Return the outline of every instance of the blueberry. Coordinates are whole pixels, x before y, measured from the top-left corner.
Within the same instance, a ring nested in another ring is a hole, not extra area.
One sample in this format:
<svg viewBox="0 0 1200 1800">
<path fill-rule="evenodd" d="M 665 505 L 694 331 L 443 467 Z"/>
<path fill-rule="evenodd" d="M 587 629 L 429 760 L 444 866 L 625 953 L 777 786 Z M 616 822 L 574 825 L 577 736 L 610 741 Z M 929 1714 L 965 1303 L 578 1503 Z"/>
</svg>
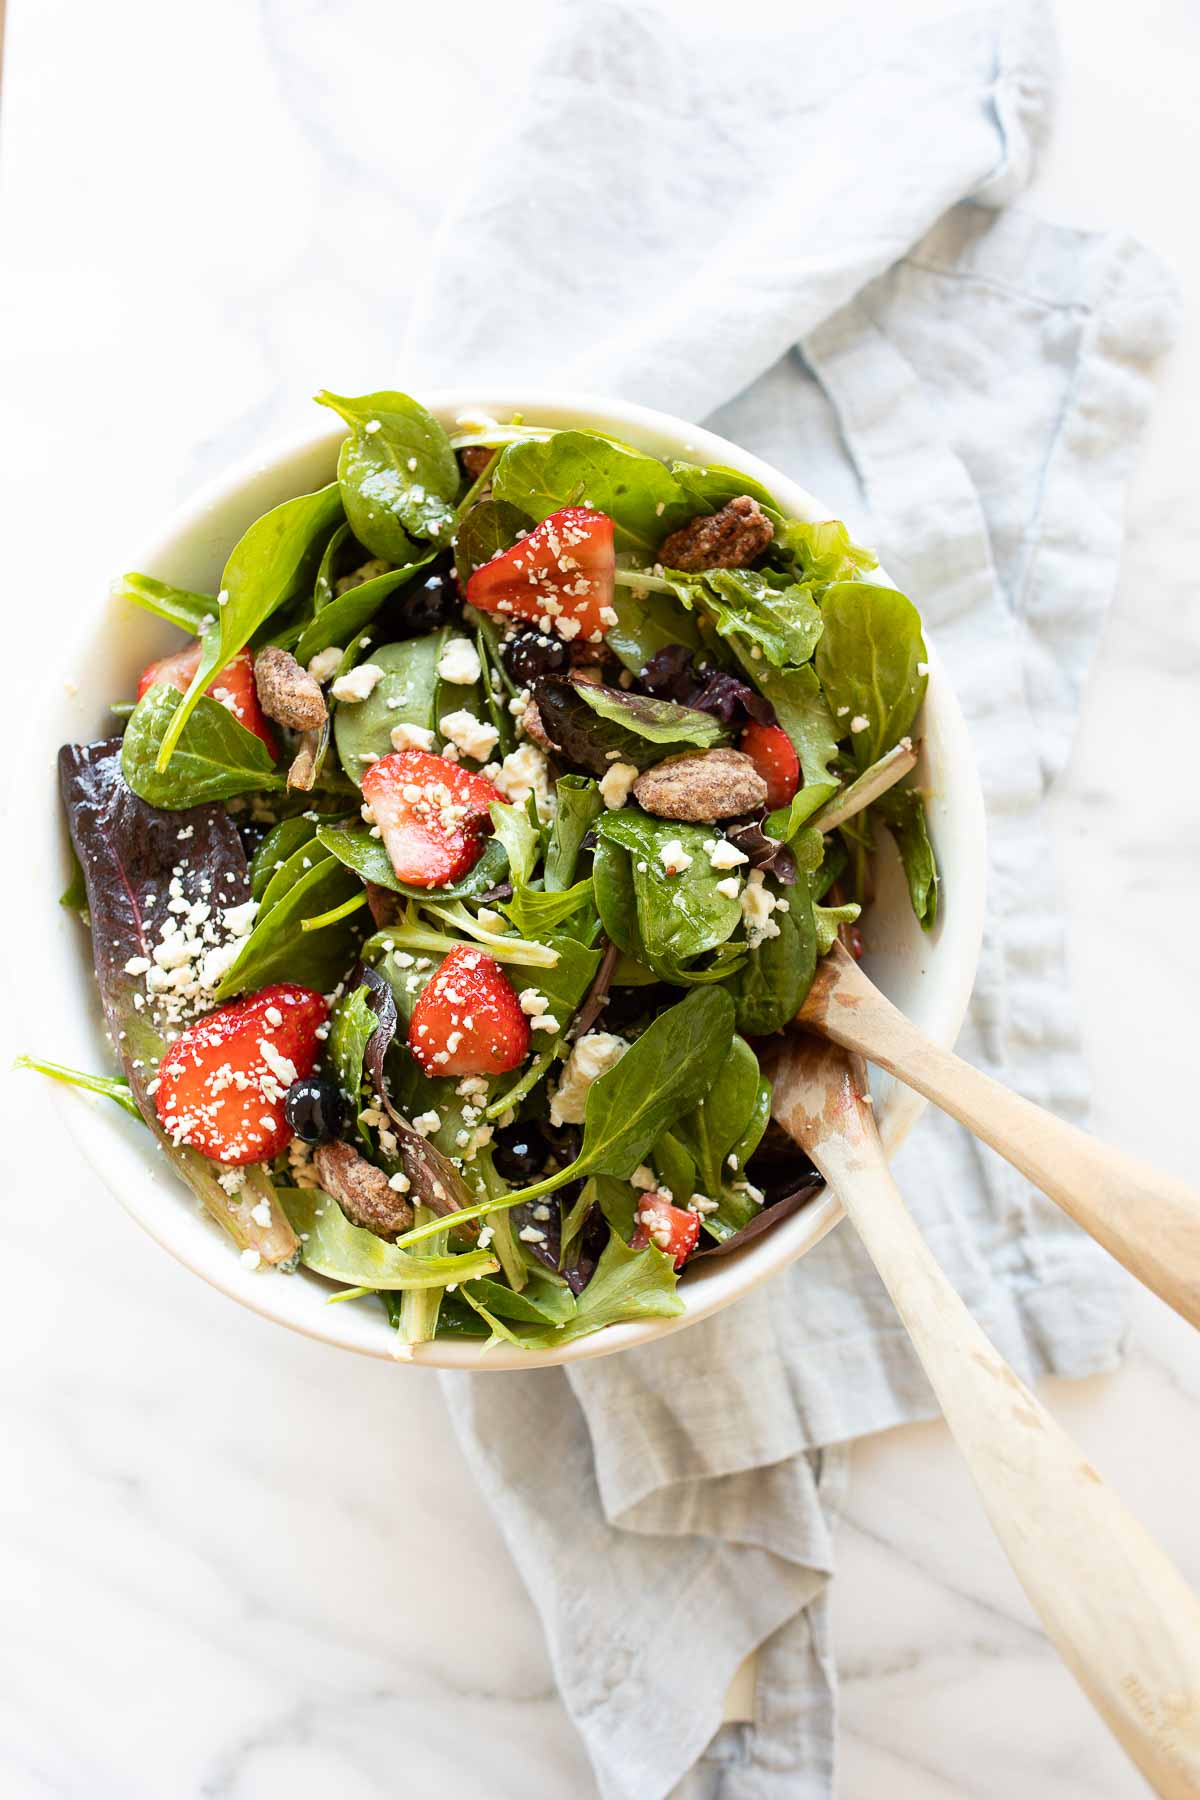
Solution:
<svg viewBox="0 0 1200 1800">
<path fill-rule="evenodd" d="M 336 1082 L 316 1075 L 298 1078 L 289 1088 L 284 1099 L 284 1118 L 297 1137 L 308 1143 L 319 1143 L 329 1141 L 337 1137 L 344 1121 L 345 1107 L 341 1092 Z"/>
<path fill-rule="evenodd" d="M 458 619 L 460 612 L 458 588 L 451 568 L 433 570 L 418 579 L 404 591 L 400 598 L 400 612 L 405 630 L 412 635 L 422 635 Z"/>
<path fill-rule="evenodd" d="M 540 1174 L 546 1162 L 548 1151 L 547 1141 L 536 1124 L 518 1123 L 497 1130 L 492 1145 L 494 1166 L 503 1179 L 511 1183 L 528 1183 Z"/>
<path fill-rule="evenodd" d="M 506 643 L 502 652 L 505 667 L 515 683 L 523 687 L 542 677 L 559 674 L 571 666 L 571 649 L 564 640 L 549 636 L 536 629 L 522 630 Z"/>
</svg>

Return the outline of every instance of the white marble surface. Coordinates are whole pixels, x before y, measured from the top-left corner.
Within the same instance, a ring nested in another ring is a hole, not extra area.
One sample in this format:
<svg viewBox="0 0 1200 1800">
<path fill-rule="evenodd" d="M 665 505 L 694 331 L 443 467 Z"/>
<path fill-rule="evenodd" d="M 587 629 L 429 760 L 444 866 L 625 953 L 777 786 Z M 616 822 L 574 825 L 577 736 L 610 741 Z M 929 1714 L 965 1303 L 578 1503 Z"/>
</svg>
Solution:
<svg viewBox="0 0 1200 1800">
<path fill-rule="evenodd" d="M 338 1355 L 245 1315 L 172 1264 L 118 1211 L 55 1132 L 51 1110 L 31 1077 L 3 1080 L 7 1274 L 0 1308 L 2 1433 L 0 1792 L 24 1796 L 364 1800 L 478 1787 L 499 1799 L 593 1792 L 580 1747 L 554 1695 L 535 1617 L 444 1426 L 432 1379 Z M 82 607 L 146 525 L 235 451 L 301 422 L 316 385 L 354 391 L 389 372 L 410 269 L 423 252 L 443 198 L 502 111 L 544 7 L 536 0 L 490 9 L 471 0 L 411 28 L 370 0 L 210 0 L 202 10 L 142 0 L 12 0 L 6 58 L 3 128 L 3 481 L 9 669 L 40 667 L 49 613 Z M 1194 1176 L 1191 1022 L 1200 1010 L 1200 959 L 1193 931 L 1200 843 L 1192 748 L 1200 657 L 1195 486 L 1200 457 L 1200 250 L 1188 171 L 1196 166 L 1200 19 L 1189 0 L 1147 0 L 1134 14 L 1063 0 L 1065 83 L 1058 136 L 1037 183 L 1036 203 L 1062 218 L 1135 230 L 1174 260 L 1186 291 L 1186 331 L 1168 368 L 1133 498 L 1122 588 L 1091 683 L 1077 751 L 1055 806 L 1059 861 L 1102 1135 Z M 1123 1800 L 1143 1790 L 1037 1632 L 942 1428 L 927 1425 L 859 1447 L 840 1551 L 836 1607 L 842 1674 L 842 1800 Z M 1187 1328 L 1143 1296 L 1124 1372 L 1050 1394 L 1058 1415 L 1199 1584 L 1200 1352 Z M 20 847 L 8 845 L 9 908 L 43 903 L 20 889 Z"/>
</svg>

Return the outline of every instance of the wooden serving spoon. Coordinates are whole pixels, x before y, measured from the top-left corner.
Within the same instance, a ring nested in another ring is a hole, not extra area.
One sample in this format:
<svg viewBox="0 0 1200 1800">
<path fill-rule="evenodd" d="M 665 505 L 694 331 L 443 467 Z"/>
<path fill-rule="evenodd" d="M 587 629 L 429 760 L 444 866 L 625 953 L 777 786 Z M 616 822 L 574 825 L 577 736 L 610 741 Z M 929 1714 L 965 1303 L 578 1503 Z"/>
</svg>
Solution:
<svg viewBox="0 0 1200 1800">
<path fill-rule="evenodd" d="M 1200 1327 L 1200 1195 L 1182 1182 L 1102 1144 L 1076 1127 L 1058 1119 L 932 1042 L 885 998 L 838 942 L 821 962 L 798 1019 L 803 1025 L 874 1063 L 937 1104 L 1016 1167 L 1142 1282 L 1194 1325 Z"/>
<path fill-rule="evenodd" d="M 807 1153 L 836 1191 L 893 1299 L 972 1474 L 989 1518 L 1051 1640 L 1101 1716 L 1153 1787 L 1166 1800 L 1196 1800 L 1200 1793 L 1200 1605 L 1169 1559 L 1130 1515 L 978 1327 L 928 1249 L 890 1174 L 869 1104 L 863 1063 L 798 1031 L 784 1040 L 772 1059 L 773 1115 Z"/>
</svg>

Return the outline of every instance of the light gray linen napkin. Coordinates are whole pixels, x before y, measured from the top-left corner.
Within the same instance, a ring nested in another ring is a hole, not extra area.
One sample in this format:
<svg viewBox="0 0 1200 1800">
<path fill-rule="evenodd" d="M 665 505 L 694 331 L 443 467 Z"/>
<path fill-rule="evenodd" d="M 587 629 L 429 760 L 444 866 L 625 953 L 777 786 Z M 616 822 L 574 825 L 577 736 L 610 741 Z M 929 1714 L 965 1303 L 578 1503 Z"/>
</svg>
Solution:
<svg viewBox="0 0 1200 1800">
<path fill-rule="evenodd" d="M 971 1060 L 1069 1119 L 1083 1116 L 1086 1080 L 1066 979 L 1042 800 L 1070 745 L 1082 681 L 1115 580 L 1124 487 L 1149 395 L 1148 368 L 1171 335 L 1175 303 L 1167 275 L 1136 243 L 1051 226 L 1007 205 L 1026 183 L 1051 105 L 1054 34 L 1042 7 L 933 8 L 919 25 L 882 5 L 783 30 L 741 8 L 736 27 L 686 30 L 656 9 L 610 3 L 562 12 L 509 131 L 482 154 L 477 182 L 450 218 L 407 345 L 406 379 L 575 385 L 637 399 L 709 423 L 826 498 L 922 608 L 970 720 L 990 814 L 990 901 L 979 979 L 960 1047 Z M 932 1396 L 882 1288 L 850 1229 L 842 1227 L 788 1273 L 721 1315 L 660 1345 L 572 1370 L 442 1379 L 451 1418 L 542 1616 L 557 1679 L 607 1800 L 656 1800 L 670 1792 L 732 1800 L 823 1800 L 832 1792 L 835 1731 L 827 1584 L 849 1440 L 934 1411 Z M 1081 1375 L 1115 1364 L 1123 1335 L 1120 1272 L 1008 1168 L 945 1118 L 930 1112 L 897 1158 L 896 1171 L 935 1253 L 984 1328 L 1024 1376 Z M 751 1648 L 760 1645 L 754 1725 L 719 1727 L 729 1678 Z"/>
</svg>

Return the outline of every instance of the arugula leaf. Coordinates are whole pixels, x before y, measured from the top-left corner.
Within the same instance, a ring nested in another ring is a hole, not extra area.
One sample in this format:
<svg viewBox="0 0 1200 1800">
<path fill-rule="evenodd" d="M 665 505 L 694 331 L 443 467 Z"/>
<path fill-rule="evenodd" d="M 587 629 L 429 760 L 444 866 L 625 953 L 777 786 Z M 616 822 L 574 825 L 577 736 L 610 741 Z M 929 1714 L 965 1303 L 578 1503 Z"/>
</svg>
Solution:
<svg viewBox="0 0 1200 1800">
<path fill-rule="evenodd" d="M 822 614 L 814 603 L 811 587 L 786 582 L 769 571 L 737 570 L 709 570 L 694 590 L 714 619 L 718 633 L 729 640 L 741 640 L 750 646 L 752 661 L 755 649 L 777 668 L 799 666 L 808 662 L 823 631 Z"/>
<path fill-rule="evenodd" d="M 323 826 L 316 832 L 319 844 L 364 880 L 415 900 L 473 898 L 506 880 L 508 864 L 503 845 L 497 837 L 488 839 L 480 859 L 456 882 L 434 889 L 403 882 L 396 876 L 386 849 L 380 839 L 373 838 L 365 827 L 345 829 Z"/>
<path fill-rule="evenodd" d="M 411 1255 L 348 1221 L 334 1200 L 320 1189 L 277 1188 L 279 1200 L 300 1240 L 303 1266 L 330 1279 L 354 1287 L 382 1290 L 439 1288 L 493 1274 L 499 1265 L 494 1255 L 476 1251 L 458 1255 L 439 1256 Z M 444 1221 L 433 1220 L 435 1228 Z"/>
<path fill-rule="evenodd" d="M 613 518 L 618 546 L 638 550 L 651 559 L 658 543 L 695 511 L 679 481 L 658 460 L 589 432 L 564 430 L 540 442 L 529 441 L 507 445 L 494 470 L 491 484 L 496 497 L 517 507 L 537 522 L 568 505 L 588 505 Z"/>
<path fill-rule="evenodd" d="M 604 809 L 596 781 L 584 776 L 568 774 L 559 778 L 557 785 L 557 811 L 550 833 L 544 863 L 544 881 L 547 892 L 560 892 L 569 888 L 574 878 L 583 841 L 595 820 Z"/>
<path fill-rule="evenodd" d="M 390 570 L 332 597 L 307 624 L 299 638 L 294 652 L 300 664 L 305 665 L 322 650 L 336 644 L 347 645 L 371 622 L 385 600 L 414 579 L 435 557 L 437 549 L 430 549 L 426 554 L 416 554 L 401 566 Z"/>
<path fill-rule="evenodd" d="M 154 683 L 135 707 L 125 731 L 121 756 L 122 772 L 132 791 L 149 804 L 161 808 L 184 808 L 245 793 L 284 789 L 286 777 L 276 772 L 263 740 L 243 726 L 228 708 L 207 696 L 200 695 L 181 733 L 173 729 L 186 709 L 186 698 L 167 683 Z M 163 763 L 162 748 L 172 735 L 177 746 L 169 765 Z"/>
<path fill-rule="evenodd" d="M 189 717 L 216 675 L 231 662 L 266 619 L 311 584 L 326 538 L 342 512 L 337 483 L 288 501 L 262 515 L 244 533 L 225 564 L 214 623 L 202 636 L 203 653 L 197 671 L 162 739 L 156 765 L 159 774 L 166 769 Z"/>
<path fill-rule="evenodd" d="M 775 546 L 791 554 L 799 565 L 806 580 L 819 584 L 852 580 L 859 573 L 876 567 L 876 559 L 872 551 L 854 544 L 844 523 L 836 520 L 813 522 L 786 519 L 777 524 Z"/>
<path fill-rule="evenodd" d="M 880 797 L 874 804 L 873 810 L 882 820 L 892 834 L 901 857 L 914 913 L 923 930 L 932 930 L 937 918 L 939 876 L 928 832 L 924 807 L 920 795 L 911 788 L 894 788 Z"/>
<path fill-rule="evenodd" d="M 452 523 L 453 505 L 462 481 L 457 461 L 445 430 L 425 408 L 406 394 L 384 391 L 351 399 L 322 390 L 315 398 L 343 418 L 351 429 L 339 452 L 339 482 L 346 514 L 359 541 L 375 555 L 400 566 L 412 562 L 419 551 L 413 540 L 440 539 Z"/>
<path fill-rule="evenodd" d="M 32 1070 L 65 1084 L 109 1098 L 140 1123 L 145 1123 L 140 1109 L 127 1080 L 123 1078 L 100 1076 L 81 1071 L 53 1062 L 40 1060 L 21 1054 L 14 1059 L 13 1067 Z"/>
<path fill-rule="evenodd" d="M 207 625 L 214 620 L 218 610 L 216 598 L 186 590 L 139 572 L 128 572 L 112 585 L 113 597 L 123 598 L 184 630 L 193 636 L 199 637 Z"/>
<path fill-rule="evenodd" d="M 269 888 L 253 929 L 234 965 L 224 975 L 217 989 L 218 1000 L 277 981 L 293 981 L 325 993 L 334 987 L 353 959 L 359 936 L 354 922 L 344 922 L 304 934 L 301 921 L 329 912 L 362 893 L 356 877 L 328 854 L 312 863 L 269 908 L 271 893 Z"/>
<path fill-rule="evenodd" d="M 855 581 L 835 583 L 826 591 L 822 604 L 824 631 L 816 649 L 816 670 L 829 704 L 852 743 L 856 764 L 863 771 L 911 731 L 924 698 L 927 680 L 923 671 L 927 656 L 917 610 L 906 597 L 890 588 Z"/>
<path fill-rule="evenodd" d="M 711 1198 L 719 1198 L 731 1172 L 726 1168 L 726 1158 L 746 1132 L 758 1102 L 761 1076 L 757 1057 L 741 1035 L 734 1035 L 727 1055 L 708 1093 L 692 1113 L 676 1122 L 674 1133 L 695 1162 L 698 1189 Z"/>
<path fill-rule="evenodd" d="M 474 571 L 514 545 L 522 534 L 532 528 L 534 521 L 525 513 L 503 500 L 491 498 L 480 501 L 467 511 L 456 532 L 454 545 L 456 570 L 463 592 Z"/>
<path fill-rule="evenodd" d="M 631 868 L 624 878 L 608 865 L 596 881 L 597 900 L 606 932 L 618 945 L 667 980 L 691 981 L 697 972 L 687 967 L 697 958 L 727 942 L 741 922 L 741 903 L 718 890 L 727 872 L 712 868 L 705 846 L 715 835 L 712 827 L 656 819 L 630 808 L 609 812 L 596 825 L 602 842 L 618 843 L 630 854 Z M 678 840 L 692 861 L 680 874 L 668 875 L 661 856 L 664 845 Z M 630 933 L 627 914 L 629 881 L 632 885 L 637 935 Z"/>
<path fill-rule="evenodd" d="M 531 821 L 527 807 L 496 801 L 491 804 L 489 811 L 496 837 L 506 850 L 511 882 L 517 888 L 529 882 L 541 853 L 541 836 L 538 827 Z"/>
<path fill-rule="evenodd" d="M 779 669 L 746 663 L 755 685 L 774 708 L 778 722 L 797 752 L 805 785 L 836 783 L 838 778 L 830 769 L 837 756 L 838 729 L 814 667 L 810 663 L 798 668 Z"/>
<path fill-rule="evenodd" d="M 546 733 L 568 761 L 600 777 L 619 759 L 644 769 L 676 752 L 728 741 L 729 733 L 715 716 L 665 701 L 559 678 L 545 678 L 535 683 L 534 696 Z"/>
<path fill-rule="evenodd" d="M 524 936 L 537 938 L 593 902 L 593 878 L 587 877 L 568 890 L 553 892 L 544 892 L 525 886 L 518 886 L 509 902 L 501 903 L 501 909 L 511 920 L 516 929 Z"/>
<path fill-rule="evenodd" d="M 366 700 L 337 706 L 333 723 L 336 748 L 345 774 L 359 787 L 368 764 L 392 752 L 392 727 L 404 723 L 434 730 L 436 722 L 437 665 L 450 632 L 445 628 L 425 635 L 379 646 L 371 654 L 370 661 L 384 672 Z"/>
</svg>

